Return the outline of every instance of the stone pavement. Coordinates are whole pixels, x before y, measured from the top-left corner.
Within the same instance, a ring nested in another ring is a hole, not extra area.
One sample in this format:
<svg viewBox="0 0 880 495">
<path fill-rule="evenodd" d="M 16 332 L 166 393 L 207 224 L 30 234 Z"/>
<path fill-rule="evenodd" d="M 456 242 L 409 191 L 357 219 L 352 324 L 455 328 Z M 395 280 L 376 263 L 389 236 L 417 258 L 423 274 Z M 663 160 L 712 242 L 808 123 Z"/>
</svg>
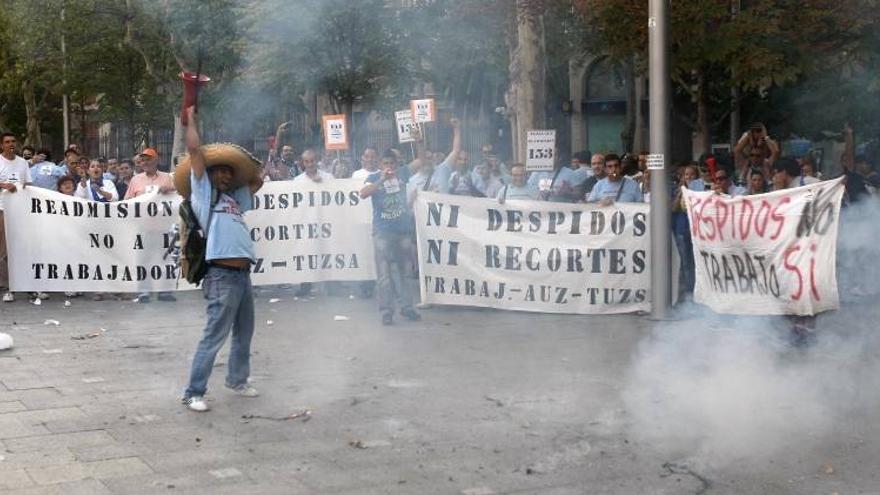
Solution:
<svg viewBox="0 0 880 495">
<path fill-rule="evenodd" d="M 259 291 L 251 382 L 264 394 L 255 400 L 235 397 L 222 388 L 226 349 L 220 353 L 208 396 L 212 411 L 201 415 L 186 410 L 178 401 L 204 318 L 200 292 L 183 293 L 177 303 L 94 302 L 77 297 L 67 309 L 58 294 L 38 307 L 21 300 L 0 307 L 0 329 L 16 338 L 15 349 L 0 352 L 0 493 L 31 494 L 272 494 L 455 494 L 482 495 L 506 493 L 567 494 L 792 493 L 879 493 L 877 431 L 855 420 L 825 452 L 836 452 L 838 473 L 820 472 L 823 458 L 794 448 L 763 469 L 733 465 L 700 473 L 629 434 L 621 391 L 640 343 L 651 338 L 651 322 L 637 316 L 560 316 L 441 307 L 424 311 L 424 322 L 381 327 L 373 302 L 335 295 L 295 301 L 290 290 Z M 307 409 L 311 411 L 310 420 L 280 418 Z"/>
</svg>

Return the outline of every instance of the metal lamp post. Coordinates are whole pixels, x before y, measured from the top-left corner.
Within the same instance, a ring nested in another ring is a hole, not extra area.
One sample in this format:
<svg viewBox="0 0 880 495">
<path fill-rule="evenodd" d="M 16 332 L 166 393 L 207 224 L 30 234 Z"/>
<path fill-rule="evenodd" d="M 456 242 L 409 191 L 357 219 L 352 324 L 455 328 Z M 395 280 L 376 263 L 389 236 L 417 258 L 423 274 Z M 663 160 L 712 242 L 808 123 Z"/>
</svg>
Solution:
<svg viewBox="0 0 880 495">
<path fill-rule="evenodd" d="M 648 36 L 649 40 L 650 102 L 650 148 L 652 154 L 662 156 L 662 167 L 652 169 L 650 186 L 651 196 L 650 224 L 651 228 L 651 269 L 652 319 L 664 319 L 668 317 L 671 309 L 671 261 L 670 196 L 668 191 L 670 159 L 669 107 L 670 83 L 668 60 L 669 62 L 669 0 L 649 0 Z"/>
</svg>

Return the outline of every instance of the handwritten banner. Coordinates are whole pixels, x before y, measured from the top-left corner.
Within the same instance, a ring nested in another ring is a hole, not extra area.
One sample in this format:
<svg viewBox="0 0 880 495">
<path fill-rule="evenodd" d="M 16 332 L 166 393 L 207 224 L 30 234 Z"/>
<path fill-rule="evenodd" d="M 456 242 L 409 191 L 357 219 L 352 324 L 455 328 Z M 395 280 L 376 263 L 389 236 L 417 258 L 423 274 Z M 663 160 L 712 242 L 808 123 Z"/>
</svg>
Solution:
<svg viewBox="0 0 880 495">
<path fill-rule="evenodd" d="M 630 312 L 650 309 L 649 240 L 648 205 L 620 203 L 610 207 L 512 200 L 502 205 L 493 200 L 419 192 L 414 207 L 416 224 L 422 301 L 426 303 L 475 306 L 539 312 L 597 314 Z"/>
<path fill-rule="evenodd" d="M 30 187 L 6 196 L 6 224 L 9 255 L 10 284 L 13 291 L 61 291 L 128 292 L 172 290 L 178 287 L 178 270 L 171 258 L 164 256 L 173 240 L 172 226 L 179 221 L 179 196 L 151 193 L 129 201 L 106 203 L 91 202 L 36 187 Z M 252 268 L 252 280 L 255 285 L 325 281 L 370 280 L 375 278 L 371 233 L 371 205 L 357 194 L 363 182 L 350 179 L 339 179 L 322 183 L 275 181 L 266 183 L 254 197 L 254 209 L 244 215 L 255 247 L 256 261 Z M 193 288 L 183 280 L 179 289 Z"/>
<path fill-rule="evenodd" d="M 735 314 L 776 315 L 782 314 L 811 315 L 840 307 L 836 274 L 836 247 L 839 224 L 840 204 L 845 190 L 841 179 L 754 196 L 732 197 L 683 189 L 691 226 L 696 270 L 695 301 L 707 305 L 716 312 Z"/>
</svg>

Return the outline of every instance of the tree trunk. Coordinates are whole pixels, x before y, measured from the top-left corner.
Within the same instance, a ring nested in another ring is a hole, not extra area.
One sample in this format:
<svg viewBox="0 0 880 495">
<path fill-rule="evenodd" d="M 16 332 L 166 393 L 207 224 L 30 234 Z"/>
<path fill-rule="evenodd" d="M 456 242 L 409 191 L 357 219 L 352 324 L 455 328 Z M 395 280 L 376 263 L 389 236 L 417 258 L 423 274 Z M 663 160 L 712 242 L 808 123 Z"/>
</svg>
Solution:
<svg viewBox="0 0 880 495">
<path fill-rule="evenodd" d="M 514 148 L 515 162 L 524 163 L 526 152 L 526 134 L 528 130 L 543 129 L 546 124 L 545 105 L 545 94 L 546 74 L 543 17 L 527 0 L 516 0 L 516 35 L 511 42 L 516 44 L 512 51 L 510 68 L 511 94 L 513 106 L 510 110 L 515 133 L 514 140 L 519 145 Z"/>
<path fill-rule="evenodd" d="M 634 146 L 634 142 L 636 130 L 638 109 L 637 108 L 638 103 L 635 84 L 635 79 L 633 63 L 629 62 L 624 66 L 627 92 L 626 95 L 626 110 L 625 123 L 623 129 L 620 134 L 624 152 L 637 152 Z"/>
<path fill-rule="evenodd" d="M 696 120 L 692 138 L 692 153 L 694 159 L 698 159 L 701 155 L 711 152 L 711 130 L 709 124 L 709 116 L 707 88 L 705 77 L 701 70 L 696 73 L 696 90 L 693 98 L 696 109 Z"/>
<path fill-rule="evenodd" d="M 633 151 L 637 153 L 645 152 L 649 149 L 648 136 L 648 130 L 646 125 L 645 110 L 644 99 L 645 101 L 646 78 L 640 75 L 634 78 L 636 90 L 635 92 L 636 106 L 636 110 Z"/>
<path fill-rule="evenodd" d="M 26 80 L 22 86 L 22 93 L 24 101 L 26 113 L 26 132 L 25 145 L 31 145 L 38 149 L 42 147 L 40 123 L 38 115 L 36 98 L 33 80 Z"/>
<path fill-rule="evenodd" d="M 739 86 L 734 83 L 731 89 L 730 129 L 730 133 L 729 140 L 732 154 L 740 137 L 741 117 L 740 90 Z"/>
<path fill-rule="evenodd" d="M 343 102 L 342 109 L 346 119 L 346 130 L 348 134 L 347 139 L 349 148 L 348 152 L 352 157 L 357 156 L 354 152 L 355 151 L 354 144 L 354 130 L 357 128 L 354 124 L 353 119 L 354 121 L 353 107 L 354 105 L 352 100 L 347 100 Z"/>
<path fill-rule="evenodd" d="M 176 110 L 173 114 L 174 129 L 173 134 L 172 154 L 170 162 L 170 170 L 173 171 L 174 167 L 174 157 L 180 156 L 185 153 L 185 149 L 184 128 L 180 120 L 180 114 Z"/>
</svg>

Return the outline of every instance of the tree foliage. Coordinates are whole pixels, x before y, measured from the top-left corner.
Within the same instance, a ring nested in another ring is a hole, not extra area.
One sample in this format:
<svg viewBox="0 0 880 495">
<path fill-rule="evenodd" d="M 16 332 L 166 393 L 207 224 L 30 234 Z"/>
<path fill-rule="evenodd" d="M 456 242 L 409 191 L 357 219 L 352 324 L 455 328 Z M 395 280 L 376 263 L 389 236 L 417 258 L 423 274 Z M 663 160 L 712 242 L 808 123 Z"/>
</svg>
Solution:
<svg viewBox="0 0 880 495">
<path fill-rule="evenodd" d="M 694 104 L 702 97 L 715 116 L 723 118 L 730 105 L 730 87 L 740 87 L 759 106 L 768 93 L 793 85 L 798 85 L 833 66 L 840 66 L 847 53 L 864 43 L 867 28 L 874 32 L 876 6 L 874 0 L 693 0 L 685 2 L 670 2 L 671 74 L 677 92 L 690 96 Z M 595 33 L 595 47 L 617 61 L 634 57 L 641 62 L 641 71 L 646 69 L 648 2 L 627 0 L 575 0 L 575 6 Z M 764 107 L 765 120 L 772 120 L 773 114 L 787 109 Z"/>
<path fill-rule="evenodd" d="M 354 105 L 386 112 L 400 108 L 427 84 L 460 115 L 491 115 L 496 106 L 503 106 L 515 29 L 513 0 L 357 0 L 5 0 L 0 15 L 0 125 L 38 142 L 42 130 L 59 133 L 61 94 L 71 95 L 74 117 L 126 122 L 132 133 L 171 127 L 180 103 L 181 84 L 176 74 L 199 65 L 213 79 L 202 100 L 205 124 L 226 136 L 243 138 L 266 130 L 292 112 L 307 112 L 305 94 L 327 93 L 338 111 L 349 111 Z M 672 67 L 678 114 L 696 125 L 700 105 L 710 126 L 720 127 L 730 107 L 730 88 L 739 86 L 745 93 L 743 114 L 774 123 L 786 132 L 819 135 L 848 121 L 878 133 L 875 114 L 880 108 L 880 34 L 876 27 L 879 0 L 693 0 L 671 3 Z M 641 72 L 646 70 L 647 0 L 530 0 L 520 3 L 542 14 L 546 54 L 547 102 L 554 107 L 568 96 L 568 60 L 586 52 L 606 55 L 611 61 Z M 552 119 L 557 126 L 565 124 L 561 113 Z M 66 55 L 61 50 L 62 34 L 66 43 Z"/>
</svg>

